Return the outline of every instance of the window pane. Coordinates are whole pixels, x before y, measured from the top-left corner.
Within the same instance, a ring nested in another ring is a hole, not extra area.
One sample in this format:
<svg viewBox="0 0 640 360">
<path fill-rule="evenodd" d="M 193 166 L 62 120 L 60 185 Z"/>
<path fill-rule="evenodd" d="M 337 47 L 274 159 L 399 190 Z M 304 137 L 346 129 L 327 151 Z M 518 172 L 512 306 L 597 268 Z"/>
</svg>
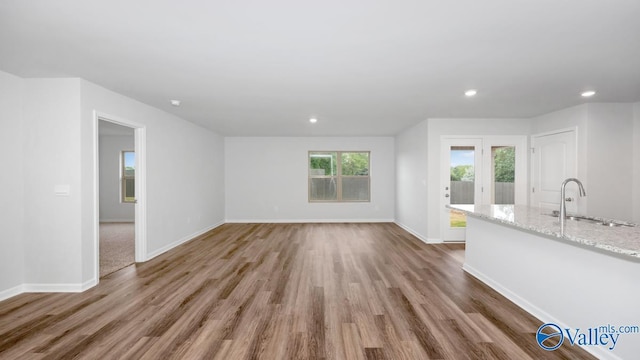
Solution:
<svg viewBox="0 0 640 360">
<path fill-rule="evenodd" d="M 310 201 L 333 201 L 337 200 L 337 182 L 336 178 L 310 178 Z"/>
<path fill-rule="evenodd" d="M 346 177 L 342 179 L 342 201 L 369 201 L 369 177 Z"/>
<path fill-rule="evenodd" d="M 337 175 L 337 152 L 328 152 L 324 153 L 318 152 L 311 152 L 309 162 L 310 176 L 333 176 Z"/>
<path fill-rule="evenodd" d="M 121 181 L 122 189 L 121 188 L 122 200 L 124 202 L 134 202 L 135 200 L 135 152 L 131 151 L 122 151 L 122 157 L 121 162 L 122 170 L 122 177 Z"/>
<path fill-rule="evenodd" d="M 494 204 L 515 204 L 515 147 L 511 146 L 506 147 L 492 147 L 493 163 L 494 191 Z"/>
<path fill-rule="evenodd" d="M 369 176 L 369 152 L 346 152 L 341 154 L 342 176 Z"/>
<path fill-rule="evenodd" d="M 456 211 L 451 210 L 450 213 L 450 225 L 452 228 L 461 227 L 466 227 L 466 216 L 464 213 Z"/>
<path fill-rule="evenodd" d="M 451 150 L 450 178 L 451 182 L 451 204 L 473 204 L 475 195 L 474 193 L 475 185 L 475 171 L 474 166 L 475 150 L 473 147 L 453 146 Z"/>
<path fill-rule="evenodd" d="M 452 146 L 450 149 L 450 192 L 451 196 L 450 200 L 450 204 L 473 204 L 475 196 L 475 147 L 471 146 Z M 454 228 L 459 227 L 466 227 L 466 215 L 460 212 L 450 211 L 450 227 Z"/>
<path fill-rule="evenodd" d="M 125 185 L 124 192 L 125 201 L 134 201 L 135 199 L 135 180 L 133 179 L 125 179 L 124 181 Z"/>
<path fill-rule="evenodd" d="M 124 152 L 124 176 L 127 177 L 131 177 L 135 176 L 135 153 L 133 152 Z"/>
</svg>

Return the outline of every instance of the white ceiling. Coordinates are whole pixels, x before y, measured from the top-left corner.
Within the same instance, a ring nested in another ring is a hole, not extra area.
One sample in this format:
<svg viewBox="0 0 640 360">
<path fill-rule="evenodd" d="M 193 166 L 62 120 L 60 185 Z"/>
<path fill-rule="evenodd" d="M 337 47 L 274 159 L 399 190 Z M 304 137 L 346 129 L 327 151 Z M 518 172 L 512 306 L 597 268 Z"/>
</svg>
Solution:
<svg viewBox="0 0 640 360">
<path fill-rule="evenodd" d="M 530 117 L 586 102 L 640 102 L 640 0 L 322 0 L 244 0 L 229 1 L 181 0 L 112 0 L 108 1 L 64 0 L 1 0 L 0 5 L 0 70 L 24 77 L 80 77 L 212 129 L 224 135 L 264 136 L 339 135 L 391 135 L 424 119 L 436 117 Z M 588 101 L 578 94 L 589 88 L 599 92 Z M 476 98 L 465 98 L 463 92 L 471 87 L 479 90 Z M 182 107 L 171 107 L 169 99 L 181 99 Z M 313 114 L 319 122 L 312 126 L 307 120 Z"/>
</svg>

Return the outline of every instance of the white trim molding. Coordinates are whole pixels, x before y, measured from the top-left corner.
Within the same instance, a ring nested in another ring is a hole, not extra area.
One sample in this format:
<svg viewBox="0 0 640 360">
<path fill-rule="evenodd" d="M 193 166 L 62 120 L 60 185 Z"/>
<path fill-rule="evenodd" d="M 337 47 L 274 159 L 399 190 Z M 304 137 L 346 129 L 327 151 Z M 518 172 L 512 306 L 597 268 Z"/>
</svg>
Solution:
<svg viewBox="0 0 640 360">
<path fill-rule="evenodd" d="M 20 284 L 20 285 L 4 290 L 5 291 L 0 291 L 0 301 L 2 301 L 10 298 L 16 296 L 25 292 L 24 288 L 24 284 Z"/>
<path fill-rule="evenodd" d="M 422 235 L 413 229 L 406 225 L 397 221 L 392 221 L 398 226 L 423 242 L 428 244 L 433 243 L 439 243 L 442 241 L 427 238 L 422 236 Z"/>
<path fill-rule="evenodd" d="M 392 223 L 395 221 L 392 219 L 226 219 L 224 223 L 292 223 Z"/>
<path fill-rule="evenodd" d="M 53 293 L 68 293 L 66 292 L 77 293 L 82 292 L 98 284 L 94 278 L 84 283 L 74 284 L 22 284 L 22 292 L 30 292 Z"/>
</svg>

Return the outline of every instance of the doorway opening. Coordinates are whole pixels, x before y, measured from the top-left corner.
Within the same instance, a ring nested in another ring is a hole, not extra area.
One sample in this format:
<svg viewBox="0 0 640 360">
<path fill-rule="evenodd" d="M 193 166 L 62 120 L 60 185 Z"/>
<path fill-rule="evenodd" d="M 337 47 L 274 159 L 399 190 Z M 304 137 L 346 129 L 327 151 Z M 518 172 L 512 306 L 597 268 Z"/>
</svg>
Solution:
<svg viewBox="0 0 640 360">
<path fill-rule="evenodd" d="M 95 113 L 95 165 L 94 169 L 95 183 L 95 233 L 94 237 L 95 261 L 95 278 L 99 279 L 137 262 L 145 261 L 146 248 L 145 165 L 145 128 L 129 121 Z"/>
<path fill-rule="evenodd" d="M 99 120 L 99 252 L 99 274 L 101 278 L 134 263 L 135 259 L 135 144 L 134 128 L 113 123 L 103 120 Z"/>
</svg>

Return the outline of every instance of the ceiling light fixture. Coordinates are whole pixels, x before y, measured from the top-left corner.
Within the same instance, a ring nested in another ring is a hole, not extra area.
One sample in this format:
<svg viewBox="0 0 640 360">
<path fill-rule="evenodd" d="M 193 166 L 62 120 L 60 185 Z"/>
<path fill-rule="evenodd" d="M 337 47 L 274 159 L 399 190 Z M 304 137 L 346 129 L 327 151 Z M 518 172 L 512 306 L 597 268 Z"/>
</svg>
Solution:
<svg viewBox="0 0 640 360">
<path fill-rule="evenodd" d="M 181 101 L 179 100 L 170 100 L 171 105 L 175 107 L 179 107 L 181 103 Z"/>
<path fill-rule="evenodd" d="M 472 97 L 476 95 L 477 94 L 477 90 L 473 89 L 472 89 L 465 91 L 465 96 L 470 97 Z"/>
<path fill-rule="evenodd" d="M 318 118 L 312 117 L 309 119 L 309 122 L 313 124 L 317 123 L 318 120 L 316 119 Z"/>
<path fill-rule="evenodd" d="M 582 95 L 580 96 L 585 97 L 590 97 L 595 95 L 597 93 L 594 91 L 586 91 L 580 94 Z"/>
</svg>

